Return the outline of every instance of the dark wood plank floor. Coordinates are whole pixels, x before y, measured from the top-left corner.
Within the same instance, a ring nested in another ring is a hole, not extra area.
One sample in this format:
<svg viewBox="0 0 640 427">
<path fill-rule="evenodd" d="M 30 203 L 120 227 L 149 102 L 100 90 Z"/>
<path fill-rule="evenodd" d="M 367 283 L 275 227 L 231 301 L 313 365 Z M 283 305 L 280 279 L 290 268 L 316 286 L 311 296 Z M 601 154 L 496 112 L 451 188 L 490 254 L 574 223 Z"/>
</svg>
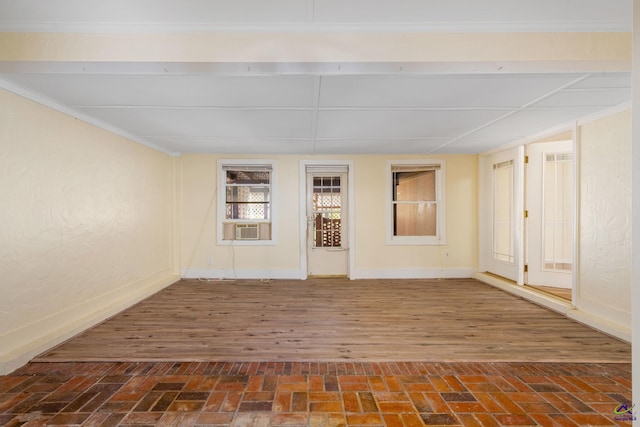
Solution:
<svg viewBox="0 0 640 427">
<path fill-rule="evenodd" d="M 631 362 L 631 349 L 629 345 L 543 308 L 474 280 L 363 280 L 318 279 L 303 281 L 180 281 L 126 311 L 39 357 L 35 361 L 278 361 L 406 361 L 615 362 Z"/>
</svg>

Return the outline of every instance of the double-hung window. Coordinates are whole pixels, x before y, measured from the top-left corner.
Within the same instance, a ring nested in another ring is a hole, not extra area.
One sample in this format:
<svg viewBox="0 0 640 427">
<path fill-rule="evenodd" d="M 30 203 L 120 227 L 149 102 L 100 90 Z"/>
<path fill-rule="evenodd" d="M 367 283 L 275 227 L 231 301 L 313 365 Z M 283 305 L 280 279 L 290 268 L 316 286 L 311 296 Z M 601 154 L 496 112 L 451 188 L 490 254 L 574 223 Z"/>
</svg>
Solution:
<svg viewBox="0 0 640 427">
<path fill-rule="evenodd" d="M 270 161 L 228 160 L 221 160 L 218 164 L 219 169 L 218 174 L 218 244 L 263 244 L 273 242 L 274 163 Z"/>
<path fill-rule="evenodd" d="M 396 245 L 436 245 L 445 244 L 445 227 L 444 160 L 399 160 L 389 161 L 387 166 L 388 200 L 387 244 Z"/>
</svg>

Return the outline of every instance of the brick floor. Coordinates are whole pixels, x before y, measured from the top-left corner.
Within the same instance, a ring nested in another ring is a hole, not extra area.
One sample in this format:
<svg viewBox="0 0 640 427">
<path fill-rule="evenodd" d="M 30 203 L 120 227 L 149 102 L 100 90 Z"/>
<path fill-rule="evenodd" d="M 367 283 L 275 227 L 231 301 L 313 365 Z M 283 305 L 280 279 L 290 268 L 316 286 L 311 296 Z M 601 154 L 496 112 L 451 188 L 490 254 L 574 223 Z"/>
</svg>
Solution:
<svg viewBox="0 0 640 427">
<path fill-rule="evenodd" d="M 431 426 L 533 426 L 631 425 L 631 414 L 615 415 L 620 404 L 631 408 L 631 364 L 465 363 L 320 363 L 295 362 L 167 363 L 32 363 L 7 376 L 0 376 L 0 425 L 13 426 L 77 425 L 90 426 Z"/>
</svg>

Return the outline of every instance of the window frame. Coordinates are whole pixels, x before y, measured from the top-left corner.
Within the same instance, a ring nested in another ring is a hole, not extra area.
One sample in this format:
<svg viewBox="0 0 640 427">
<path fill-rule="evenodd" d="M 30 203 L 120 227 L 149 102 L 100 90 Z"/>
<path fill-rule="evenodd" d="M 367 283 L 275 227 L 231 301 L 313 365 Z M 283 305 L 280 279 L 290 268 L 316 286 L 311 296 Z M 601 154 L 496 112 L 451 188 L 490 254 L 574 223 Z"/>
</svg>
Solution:
<svg viewBox="0 0 640 427">
<path fill-rule="evenodd" d="M 439 159 L 413 159 L 411 160 L 388 160 L 386 167 L 386 210 L 387 214 L 386 229 L 386 245 L 446 245 L 446 175 L 445 160 Z M 393 199 L 393 168 L 397 166 L 405 167 L 415 166 L 417 169 L 427 167 L 436 167 L 435 174 L 436 232 L 436 236 L 396 236 L 393 234 L 394 226 L 394 219 L 393 210 L 395 202 Z"/>
<path fill-rule="evenodd" d="M 276 189 L 277 163 L 275 160 L 263 159 L 219 159 L 217 162 L 217 213 L 216 226 L 217 244 L 223 246 L 256 246 L 275 245 L 277 233 L 276 221 L 277 215 L 277 193 Z M 235 166 L 238 167 L 250 168 L 255 167 L 257 170 L 261 168 L 271 168 L 271 173 L 269 187 L 269 206 L 270 218 L 258 220 L 237 220 L 233 219 L 229 220 L 226 217 L 226 192 L 227 188 L 226 177 L 226 170 Z M 270 239 L 240 240 L 235 239 L 224 240 L 224 224 L 230 222 L 243 224 L 256 223 L 270 223 Z"/>
</svg>

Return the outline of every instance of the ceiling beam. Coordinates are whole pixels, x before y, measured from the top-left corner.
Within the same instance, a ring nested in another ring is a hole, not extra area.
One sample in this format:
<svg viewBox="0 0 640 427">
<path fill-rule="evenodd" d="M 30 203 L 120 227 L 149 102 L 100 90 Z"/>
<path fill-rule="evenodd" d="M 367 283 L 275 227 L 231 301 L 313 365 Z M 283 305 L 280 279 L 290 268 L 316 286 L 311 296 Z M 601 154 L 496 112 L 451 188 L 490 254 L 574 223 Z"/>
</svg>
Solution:
<svg viewBox="0 0 640 427">
<path fill-rule="evenodd" d="M 227 33 L 164 34 L 0 33 L 0 71 L 9 73 L 12 66 L 19 72 L 60 72 L 149 73 L 217 72 L 236 74 L 289 74 L 438 73 L 627 72 L 631 70 L 631 33 L 340 33 Z"/>
</svg>

